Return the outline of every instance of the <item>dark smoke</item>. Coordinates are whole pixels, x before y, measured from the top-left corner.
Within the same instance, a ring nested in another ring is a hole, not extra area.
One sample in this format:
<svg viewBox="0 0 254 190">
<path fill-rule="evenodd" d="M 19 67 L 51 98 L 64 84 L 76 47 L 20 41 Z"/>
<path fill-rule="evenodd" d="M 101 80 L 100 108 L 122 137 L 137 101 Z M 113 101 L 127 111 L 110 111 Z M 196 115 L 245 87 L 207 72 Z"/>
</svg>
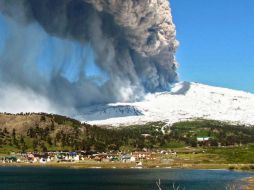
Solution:
<svg viewBox="0 0 254 190">
<path fill-rule="evenodd" d="M 175 27 L 172 21 L 171 12 L 168 0 L 0 0 L 0 11 L 8 26 L 8 35 L 3 50 L 0 49 L 0 88 L 8 85 L 28 89 L 41 96 L 45 97 L 58 106 L 69 107 L 77 109 L 90 105 L 119 101 L 132 101 L 140 98 L 147 92 L 153 92 L 169 89 L 171 83 L 177 81 L 175 53 L 178 44 L 175 38 Z M 36 64 L 41 53 L 45 47 L 45 43 L 49 38 L 54 40 L 50 46 L 53 52 L 50 58 L 51 68 L 47 73 L 43 75 Z M 94 51 L 96 64 L 105 78 L 87 76 L 84 71 L 89 63 L 87 52 L 90 48 Z M 74 80 L 69 80 L 64 74 L 72 65 L 80 70 Z M 77 46 L 80 53 L 74 57 L 76 61 L 72 61 L 73 54 L 77 54 Z M 60 44 L 61 46 L 54 46 L 54 42 Z"/>
</svg>

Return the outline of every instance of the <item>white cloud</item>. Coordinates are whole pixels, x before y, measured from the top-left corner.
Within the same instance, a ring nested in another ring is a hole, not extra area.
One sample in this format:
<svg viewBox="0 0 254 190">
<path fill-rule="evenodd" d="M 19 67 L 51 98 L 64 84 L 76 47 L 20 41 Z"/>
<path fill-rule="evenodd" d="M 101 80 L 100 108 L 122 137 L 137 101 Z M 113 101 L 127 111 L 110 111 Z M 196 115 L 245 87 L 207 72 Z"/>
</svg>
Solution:
<svg viewBox="0 0 254 190">
<path fill-rule="evenodd" d="M 33 92 L 32 90 L 28 89 L 21 88 L 16 86 L 4 85 L 0 84 L 0 112 L 16 113 L 25 112 L 40 112 L 55 113 L 56 111 L 51 105 L 49 101 L 44 97 Z"/>
</svg>

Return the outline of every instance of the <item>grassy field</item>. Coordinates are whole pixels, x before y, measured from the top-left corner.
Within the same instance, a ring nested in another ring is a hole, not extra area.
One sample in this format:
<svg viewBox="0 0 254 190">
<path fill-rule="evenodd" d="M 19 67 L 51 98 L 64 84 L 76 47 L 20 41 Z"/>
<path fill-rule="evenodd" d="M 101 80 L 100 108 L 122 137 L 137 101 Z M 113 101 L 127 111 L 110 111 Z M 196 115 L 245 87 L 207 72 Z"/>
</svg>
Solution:
<svg viewBox="0 0 254 190">
<path fill-rule="evenodd" d="M 177 157 L 164 155 L 164 159 L 173 162 L 170 164 L 177 166 L 188 168 L 212 169 L 225 169 L 250 170 L 254 170 L 254 147 L 246 145 L 242 147 L 224 147 L 218 148 L 220 147 L 212 148 L 186 148 L 176 149 L 177 153 Z"/>
<path fill-rule="evenodd" d="M 184 159 L 194 160 L 199 163 L 215 163 L 213 162 L 224 164 L 254 164 L 254 147 L 245 146 L 243 147 L 232 147 L 214 148 L 194 149 L 193 150 L 193 151 L 202 150 L 202 152 L 198 153 L 191 153 L 187 154 L 185 153 L 180 153 L 179 152 L 178 157 Z"/>
</svg>

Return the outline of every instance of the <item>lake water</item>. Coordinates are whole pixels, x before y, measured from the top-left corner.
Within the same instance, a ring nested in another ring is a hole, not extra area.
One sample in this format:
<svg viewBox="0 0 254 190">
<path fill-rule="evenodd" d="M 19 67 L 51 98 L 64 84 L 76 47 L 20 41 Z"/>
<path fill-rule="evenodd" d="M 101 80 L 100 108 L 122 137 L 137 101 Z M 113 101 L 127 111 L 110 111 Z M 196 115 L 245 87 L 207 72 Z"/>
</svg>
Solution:
<svg viewBox="0 0 254 190">
<path fill-rule="evenodd" d="M 234 183 L 239 185 L 242 184 L 241 179 L 246 177 L 253 176 L 253 173 L 245 172 L 238 172 L 218 170 L 184 170 L 162 169 L 145 169 L 137 170 L 131 169 L 127 170 L 109 169 L 66 169 L 44 168 L 28 168 L 2 167 L 0 170 L 0 190 L 157 190 L 156 184 L 156 180 L 161 179 L 162 187 L 163 190 L 171 190 L 172 183 L 178 184 L 185 188 L 185 190 L 223 190 L 227 184 L 231 184 Z"/>
</svg>

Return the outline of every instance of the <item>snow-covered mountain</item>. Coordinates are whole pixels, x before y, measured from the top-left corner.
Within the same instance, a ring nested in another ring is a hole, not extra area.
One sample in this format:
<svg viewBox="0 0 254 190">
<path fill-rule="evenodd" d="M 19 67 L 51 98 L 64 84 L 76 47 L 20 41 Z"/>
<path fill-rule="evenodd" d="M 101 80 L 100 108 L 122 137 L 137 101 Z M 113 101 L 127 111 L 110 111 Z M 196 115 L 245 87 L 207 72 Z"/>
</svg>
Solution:
<svg viewBox="0 0 254 190">
<path fill-rule="evenodd" d="M 175 85 L 170 92 L 165 92 L 146 95 L 143 101 L 131 103 L 121 103 L 109 104 L 105 106 L 98 106 L 87 108 L 82 112 L 84 114 L 76 116 L 77 119 L 93 124 L 102 125 L 113 125 L 117 126 L 120 125 L 141 124 L 154 121 L 164 121 L 170 124 L 178 121 L 187 120 L 198 118 L 211 119 L 223 121 L 227 121 L 244 124 L 254 124 L 254 94 L 224 88 L 214 87 L 197 83 L 182 82 L 175 84 Z"/>
</svg>

